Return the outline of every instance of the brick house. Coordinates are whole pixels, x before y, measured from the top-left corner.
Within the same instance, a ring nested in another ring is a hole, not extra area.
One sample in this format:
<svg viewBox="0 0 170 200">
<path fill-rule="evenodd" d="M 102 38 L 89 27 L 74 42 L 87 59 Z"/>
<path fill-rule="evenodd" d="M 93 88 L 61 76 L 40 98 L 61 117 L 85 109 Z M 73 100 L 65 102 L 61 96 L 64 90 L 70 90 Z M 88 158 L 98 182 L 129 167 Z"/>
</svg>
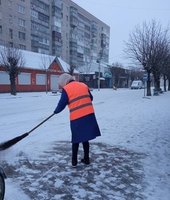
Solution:
<svg viewBox="0 0 170 200">
<path fill-rule="evenodd" d="M 19 74 L 16 79 L 16 88 L 17 92 L 31 92 L 50 91 L 54 91 L 58 90 L 58 85 L 57 83 L 59 75 L 65 72 L 67 73 L 70 66 L 66 63 L 60 58 L 53 56 L 46 55 L 22 50 L 22 54 L 24 61 L 24 67 L 22 67 Z M 9 92 L 10 92 L 10 82 L 8 73 L 5 70 L 3 66 L 0 66 L 0 93 Z M 78 79 L 78 73 L 79 72 L 75 73 L 75 78 Z"/>
</svg>

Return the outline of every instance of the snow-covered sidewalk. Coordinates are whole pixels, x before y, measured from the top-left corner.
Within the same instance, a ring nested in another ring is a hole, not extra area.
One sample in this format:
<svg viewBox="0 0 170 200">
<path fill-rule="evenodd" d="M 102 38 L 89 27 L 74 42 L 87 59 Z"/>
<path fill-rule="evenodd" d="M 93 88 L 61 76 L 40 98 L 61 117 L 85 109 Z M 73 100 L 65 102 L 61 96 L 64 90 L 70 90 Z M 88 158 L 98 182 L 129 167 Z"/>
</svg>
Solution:
<svg viewBox="0 0 170 200">
<path fill-rule="evenodd" d="M 143 195 L 144 185 L 144 175 L 143 168 L 141 161 L 146 155 L 139 154 L 122 149 L 99 143 L 91 143 L 91 156 L 92 158 L 91 163 L 88 167 L 81 163 L 78 164 L 77 168 L 72 168 L 70 162 L 71 155 L 70 152 L 70 143 L 66 142 L 59 142 L 54 144 L 52 148 L 40 155 L 39 159 L 33 160 L 29 159 L 24 155 L 20 155 L 18 162 L 15 166 L 9 166 L 4 163 L 4 166 L 8 174 L 12 173 L 9 177 L 16 181 L 14 182 L 19 184 L 22 190 L 32 199 L 68 200 L 81 199 L 93 200 L 96 199 L 101 200 L 106 199 L 145 199 Z M 82 148 L 79 155 L 83 156 Z"/>
<path fill-rule="evenodd" d="M 120 89 L 116 91 L 109 89 L 102 89 L 99 91 L 93 89 L 94 104 L 96 115 L 102 134 L 102 136 L 93 141 L 91 145 L 91 154 L 92 164 L 87 167 L 80 164 L 77 169 L 72 169 L 70 164 L 71 158 L 71 152 L 68 110 L 66 109 L 61 113 L 55 116 L 26 138 L 8 150 L 0 152 L 0 158 L 1 164 L 6 172 L 8 177 L 6 181 L 7 188 L 5 200 L 13 200 L 13 197 L 18 193 L 23 196 L 22 200 L 33 199 L 51 199 L 86 199 L 127 200 L 137 199 L 160 200 L 169 200 L 170 192 L 170 108 L 169 104 L 170 100 L 170 91 L 158 96 L 153 96 L 149 99 L 143 98 L 143 90 L 138 90 Z M 0 94 L 0 103 L 1 107 L 0 118 L 0 128 L 1 132 L 0 137 L 0 141 L 8 140 L 31 129 L 52 113 L 59 99 L 60 94 L 54 95 L 50 93 L 21 93 L 14 97 L 7 94 Z M 80 159 L 82 152 L 80 148 Z"/>
</svg>

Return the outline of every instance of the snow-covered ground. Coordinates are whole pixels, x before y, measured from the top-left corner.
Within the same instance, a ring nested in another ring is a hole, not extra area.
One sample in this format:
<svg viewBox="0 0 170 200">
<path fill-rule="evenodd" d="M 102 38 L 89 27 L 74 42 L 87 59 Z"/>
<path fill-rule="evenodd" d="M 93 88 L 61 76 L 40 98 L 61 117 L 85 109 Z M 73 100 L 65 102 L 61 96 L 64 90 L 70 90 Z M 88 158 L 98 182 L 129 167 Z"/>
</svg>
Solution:
<svg viewBox="0 0 170 200">
<path fill-rule="evenodd" d="M 130 199 L 169 200 L 170 192 L 170 107 L 170 92 L 148 98 L 143 98 L 144 90 L 117 89 L 117 91 L 110 89 L 92 90 L 94 98 L 94 104 L 96 115 L 102 134 L 103 135 L 91 142 L 91 156 L 92 162 L 90 166 L 86 167 L 79 164 L 77 169 L 71 169 L 71 152 L 69 120 L 68 108 L 59 114 L 54 116 L 25 138 L 12 147 L 4 151 L 0 151 L 0 161 L 8 177 L 6 180 L 6 191 L 5 200 L 29 200 L 33 199 L 40 200 L 51 199 L 49 200 L 66 199 L 91 199 L 126 200 Z M 44 93 L 18 93 L 15 97 L 8 94 L 0 94 L 0 142 L 11 139 L 28 131 L 52 114 L 60 97 L 60 94 Z M 83 150 L 80 148 L 80 155 Z"/>
</svg>

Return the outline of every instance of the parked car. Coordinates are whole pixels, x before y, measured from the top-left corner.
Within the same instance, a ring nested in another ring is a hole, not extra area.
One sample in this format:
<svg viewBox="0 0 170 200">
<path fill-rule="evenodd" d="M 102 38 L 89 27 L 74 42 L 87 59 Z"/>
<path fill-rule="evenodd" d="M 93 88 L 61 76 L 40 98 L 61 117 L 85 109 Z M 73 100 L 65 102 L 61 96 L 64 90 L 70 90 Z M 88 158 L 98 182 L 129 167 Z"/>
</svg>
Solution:
<svg viewBox="0 0 170 200">
<path fill-rule="evenodd" d="M 142 89 L 143 87 L 143 82 L 140 80 L 134 80 L 131 85 L 131 89 Z"/>
</svg>

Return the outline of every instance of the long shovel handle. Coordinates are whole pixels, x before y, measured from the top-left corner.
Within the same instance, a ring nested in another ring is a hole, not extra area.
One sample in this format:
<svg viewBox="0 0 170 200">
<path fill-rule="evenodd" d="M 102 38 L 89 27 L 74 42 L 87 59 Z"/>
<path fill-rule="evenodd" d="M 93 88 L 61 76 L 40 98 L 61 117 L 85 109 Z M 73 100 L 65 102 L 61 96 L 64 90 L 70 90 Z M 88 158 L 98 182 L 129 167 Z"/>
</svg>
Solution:
<svg viewBox="0 0 170 200">
<path fill-rule="evenodd" d="M 55 115 L 55 113 L 52 114 L 40 123 L 28 132 L 26 133 L 29 134 L 40 126 L 45 122 L 51 118 L 51 117 Z"/>
<path fill-rule="evenodd" d="M 41 125 L 49 119 L 54 115 L 56 115 L 54 113 L 52 114 L 44 120 L 39 124 L 32 129 L 28 132 L 25 133 L 10 140 L 2 143 L 0 145 L 0 151 L 4 150 L 10 147 L 18 142 L 29 135 L 29 134 Z"/>
</svg>

